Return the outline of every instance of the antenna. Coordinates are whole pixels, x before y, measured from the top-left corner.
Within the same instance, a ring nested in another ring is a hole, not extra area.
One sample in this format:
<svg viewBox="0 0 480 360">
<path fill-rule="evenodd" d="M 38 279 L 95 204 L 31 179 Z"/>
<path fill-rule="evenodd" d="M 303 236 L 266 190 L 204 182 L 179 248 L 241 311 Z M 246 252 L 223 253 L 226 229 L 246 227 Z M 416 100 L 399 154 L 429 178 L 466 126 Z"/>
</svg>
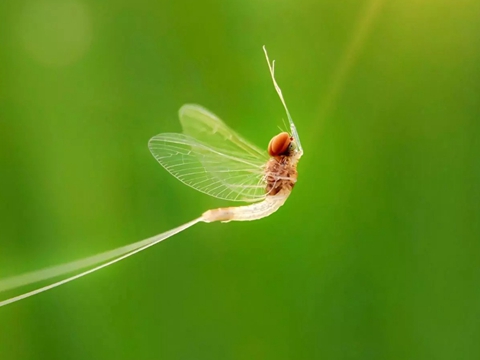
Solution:
<svg viewBox="0 0 480 360">
<path fill-rule="evenodd" d="M 270 62 L 267 51 L 265 46 L 264 44 L 263 48 L 268 65 L 275 89 L 282 103 L 287 115 L 287 117 L 289 121 L 292 134 L 301 153 L 303 153 L 303 152 L 298 134 L 294 123 L 289 112 L 284 99 L 283 96 L 282 92 L 275 79 L 274 73 L 275 67 L 275 59 L 271 62 Z"/>
</svg>

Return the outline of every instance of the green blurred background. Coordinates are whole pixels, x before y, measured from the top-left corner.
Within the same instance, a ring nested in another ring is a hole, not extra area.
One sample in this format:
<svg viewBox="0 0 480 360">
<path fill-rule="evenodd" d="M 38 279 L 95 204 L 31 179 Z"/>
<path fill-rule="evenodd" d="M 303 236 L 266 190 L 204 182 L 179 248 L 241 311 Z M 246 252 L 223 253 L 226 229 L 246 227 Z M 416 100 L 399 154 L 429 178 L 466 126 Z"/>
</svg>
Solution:
<svg viewBox="0 0 480 360">
<path fill-rule="evenodd" d="M 250 223 L 200 224 L 145 252 L 73 283 L 0 309 L 0 359 L 480 359 L 480 167 L 479 163 L 480 71 L 480 4 L 477 0 L 259 1 L 181 1 L 5 0 L 0 2 L 0 278 L 84 257 L 152 236 L 191 220 L 205 210 L 230 204 L 197 192 L 171 177 L 153 158 L 147 148 L 147 139 L 161 132 L 181 131 L 176 110 L 187 101 L 204 105 L 253 142 L 265 148 L 285 116 L 271 82 L 261 46 L 265 44 L 277 66 L 277 75 L 306 151 L 299 165 L 299 181 L 286 205 L 269 218 Z M 27 289 L 1 294 L 4 299 Z"/>
</svg>

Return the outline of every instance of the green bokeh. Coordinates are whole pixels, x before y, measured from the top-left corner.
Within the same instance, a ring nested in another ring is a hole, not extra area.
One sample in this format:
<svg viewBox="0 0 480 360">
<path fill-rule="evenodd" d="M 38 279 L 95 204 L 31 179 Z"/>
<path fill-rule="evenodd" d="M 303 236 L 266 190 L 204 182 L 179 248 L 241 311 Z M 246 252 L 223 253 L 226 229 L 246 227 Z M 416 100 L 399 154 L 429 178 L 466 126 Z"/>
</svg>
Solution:
<svg viewBox="0 0 480 360">
<path fill-rule="evenodd" d="M 150 156 L 146 141 L 157 133 L 180 131 L 176 110 L 187 101 L 202 104 L 251 141 L 265 148 L 285 116 L 272 86 L 261 47 L 265 44 L 277 66 L 277 77 L 301 136 L 305 154 L 299 165 L 299 180 L 288 202 L 271 217 L 251 223 L 200 224 L 145 252 L 73 283 L 0 309 L 0 359 L 263 359 L 480 359 L 480 148 L 480 3 L 474 0 L 344 1 L 159 1 L 8 0 L 0 2 L 0 278 L 92 255 L 160 233 L 195 218 L 204 210 L 229 204 L 191 190 L 172 177 Z M 4 293 L 2 299 L 23 291 Z"/>
</svg>

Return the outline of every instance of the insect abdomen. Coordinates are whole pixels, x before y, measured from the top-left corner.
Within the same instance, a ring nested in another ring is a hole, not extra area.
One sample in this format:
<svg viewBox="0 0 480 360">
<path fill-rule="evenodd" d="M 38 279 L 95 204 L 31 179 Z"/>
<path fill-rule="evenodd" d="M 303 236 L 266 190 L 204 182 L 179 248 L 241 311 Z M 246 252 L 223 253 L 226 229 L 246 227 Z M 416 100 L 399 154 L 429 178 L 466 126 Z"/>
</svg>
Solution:
<svg viewBox="0 0 480 360">
<path fill-rule="evenodd" d="M 237 207 L 220 208 L 207 211 L 201 215 L 204 222 L 212 222 L 219 221 L 223 222 L 236 221 L 248 221 L 260 219 L 268 216 L 278 210 L 285 202 L 290 192 L 283 192 L 273 196 L 267 196 L 264 201 L 249 205 Z"/>
</svg>

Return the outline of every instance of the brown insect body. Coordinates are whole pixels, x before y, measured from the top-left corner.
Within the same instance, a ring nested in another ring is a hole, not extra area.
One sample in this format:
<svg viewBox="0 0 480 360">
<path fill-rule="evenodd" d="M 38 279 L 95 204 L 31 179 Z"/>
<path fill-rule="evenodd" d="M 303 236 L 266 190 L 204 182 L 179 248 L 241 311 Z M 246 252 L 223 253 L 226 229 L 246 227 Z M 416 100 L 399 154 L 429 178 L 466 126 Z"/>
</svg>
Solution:
<svg viewBox="0 0 480 360">
<path fill-rule="evenodd" d="M 291 191 L 297 179 L 298 174 L 297 172 L 296 165 L 297 161 L 292 158 L 292 138 L 288 133 L 283 132 L 273 137 L 268 146 L 268 152 L 271 157 L 266 165 L 266 177 L 265 177 L 267 184 L 266 189 L 266 193 L 272 196 L 278 194 L 281 190 Z"/>
</svg>

